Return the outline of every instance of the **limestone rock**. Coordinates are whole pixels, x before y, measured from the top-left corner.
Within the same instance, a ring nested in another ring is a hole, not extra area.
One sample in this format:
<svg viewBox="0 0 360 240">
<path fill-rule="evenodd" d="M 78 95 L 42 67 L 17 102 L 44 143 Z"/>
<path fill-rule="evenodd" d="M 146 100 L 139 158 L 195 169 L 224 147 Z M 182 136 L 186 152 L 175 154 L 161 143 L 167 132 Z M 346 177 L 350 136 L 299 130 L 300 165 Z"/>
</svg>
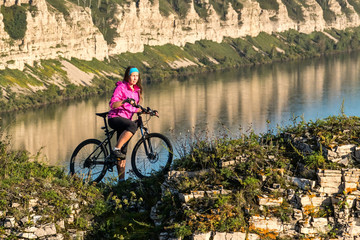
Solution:
<svg viewBox="0 0 360 240">
<path fill-rule="evenodd" d="M 256 36 L 261 32 L 269 33 L 280 32 L 291 29 L 306 33 L 334 28 L 342 30 L 346 28 L 360 26 L 359 16 L 347 1 L 343 2 L 349 10 L 347 14 L 341 11 L 342 7 L 334 0 L 329 1 L 329 9 L 336 14 L 336 21 L 326 22 L 323 17 L 323 10 L 316 0 L 307 0 L 305 5 L 301 5 L 305 21 L 295 21 L 289 17 L 287 9 L 281 0 L 277 0 L 279 7 L 278 11 L 262 9 L 256 0 L 246 0 L 242 1 L 243 8 L 235 10 L 232 4 L 228 4 L 225 19 L 218 15 L 211 4 L 206 4 L 207 16 L 204 20 L 195 11 L 194 2 L 190 1 L 190 8 L 185 17 L 181 18 L 177 15 L 170 13 L 167 17 L 161 14 L 159 8 L 159 1 L 141 0 L 137 2 L 125 2 L 122 6 L 116 5 L 113 27 L 118 35 L 114 39 L 114 43 L 108 45 L 99 30 L 93 24 L 90 9 L 78 6 L 68 1 L 64 1 L 70 14 L 66 17 L 55 9 L 44 0 L 21 0 L 17 1 L 11 0 L 0 3 L 9 6 L 16 4 L 29 3 L 37 7 L 36 13 L 27 12 L 27 30 L 23 39 L 14 41 L 4 29 L 3 17 L 0 13 L 0 33 L 2 37 L 0 41 L 0 69 L 10 68 L 23 70 L 25 64 L 33 65 L 34 61 L 42 59 L 51 59 L 62 57 L 69 59 L 73 57 L 85 60 L 97 59 L 103 60 L 110 55 L 115 55 L 125 52 L 140 52 L 144 50 L 144 45 L 154 46 L 158 45 L 171 44 L 178 46 L 183 46 L 187 43 L 192 43 L 204 39 L 220 42 L 226 37 L 239 38 L 247 36 Z M 183 66 L 175 61 L 168 62 L 169 66 L 176 68 Z M 182 64 L 193 65 L 199 65 L 199 62 L 189 60 Z M 304 143 L 307 150 L 311 150 Z"/>
</svg>

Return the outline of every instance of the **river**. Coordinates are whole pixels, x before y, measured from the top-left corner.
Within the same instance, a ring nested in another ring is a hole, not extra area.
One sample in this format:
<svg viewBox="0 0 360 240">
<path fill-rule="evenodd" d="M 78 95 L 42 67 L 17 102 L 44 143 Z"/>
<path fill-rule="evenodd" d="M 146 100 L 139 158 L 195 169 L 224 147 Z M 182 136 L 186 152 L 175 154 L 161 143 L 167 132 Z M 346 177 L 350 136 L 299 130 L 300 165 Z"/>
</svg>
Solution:
<svg viewBox="0 0 360 240">
<path fill-rule="evenodd" d="M 341 113 L 343 100 L 345 115 L 359 115 L 360 107 L 360 56 L 359 52 L 350 53 L 300 61 L 248 67 L 220 72 L 201 74 L 180 79 L 174 79 L 165 83 L 145 85 L 143 105 L 158 109 L 161 118 L 152 118 L 148 125 L 152 132 L 160 132 L 168 136 L 178 149 L 184 142 L 199 138 L 228 136 L 233 137 L 239 136 L 240 132 L 245 132 L 251 129 L 258 133 L 275 130 L 278 125 L 287 125 L 291 123 L 295 116 L 301 116 L 307 120 L 314 120 Z M 38 159 L 52 165 L 67 167 L 72 151 L 83 140 L 89 138 L 104 138 L 103 133 L 100 128 L 103 124 L 102 119 L 95 116 L 95 112 L 103 112 L 108 110 L 109 94 L 81 100 L 51 105 L 38 109 L 2 114 L 0 123 L 2 132 L 11 137 L 11 144 L 14 149 L 27 149 L 33 156 L 40 151 Z"/>
</svg>

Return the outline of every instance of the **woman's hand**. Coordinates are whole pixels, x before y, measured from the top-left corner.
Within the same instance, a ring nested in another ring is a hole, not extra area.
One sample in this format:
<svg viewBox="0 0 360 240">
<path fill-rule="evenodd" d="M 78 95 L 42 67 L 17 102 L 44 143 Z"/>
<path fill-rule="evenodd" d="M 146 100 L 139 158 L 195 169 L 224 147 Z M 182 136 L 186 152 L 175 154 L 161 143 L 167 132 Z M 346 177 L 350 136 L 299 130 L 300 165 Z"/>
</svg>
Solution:
<svg viewBox="0 0 360 240">
<path fill-rule="evenodd" d="M 126 103 L 128 103 L 133 106 L 136 104 L 135 100 L 131 98 L 126 98 L 128 99 L 123 100 L 123 104 Z"/>
<path fill-rule="evenodd" d="M 131 98 L 127 98 L 127 99 L 121 101 L 115 102 L 112 104 L 112 109 L 116 109 L 122 106 L 123 104 L 128 103 L 132 105 L 133 107 L 136 103 L 135 100 Z"/>
</svg>

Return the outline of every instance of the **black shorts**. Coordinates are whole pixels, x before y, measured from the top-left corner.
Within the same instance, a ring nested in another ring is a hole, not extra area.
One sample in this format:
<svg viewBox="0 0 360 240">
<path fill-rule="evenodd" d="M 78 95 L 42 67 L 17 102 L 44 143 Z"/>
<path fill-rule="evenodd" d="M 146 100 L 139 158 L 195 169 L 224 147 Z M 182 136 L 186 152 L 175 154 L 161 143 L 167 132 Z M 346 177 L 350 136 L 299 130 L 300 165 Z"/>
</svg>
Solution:
<svg viewBox="0 0 360 240">
<path fill-rule="evenodd" d="M 132 132 L 134 135 L 137 129 L 137 124 L 129 119 L 124 118 L 120 117 L 116 117 L 114 118 L 109 118 L 108 121 L 109 126 L 113 129 L 117 131 L 117 138 L 118 140 L 122 132 L 126 130 Z M 121 152 L 125 154 L 127 153 L 127 150 L 128 142 L 123 145 L 121 149 Z"/>
<path fill-rule="evenodd" d="M 134 135 L 137 130 L 137 124 L 129 119 L 121 117 L 116 117 L 114 118 L 109 118 L 108 120 L 109 126 L 113 129 L 117 131 L 118 137 L 122 132 L 126 130 L 132 133 Z"/>
</svg>

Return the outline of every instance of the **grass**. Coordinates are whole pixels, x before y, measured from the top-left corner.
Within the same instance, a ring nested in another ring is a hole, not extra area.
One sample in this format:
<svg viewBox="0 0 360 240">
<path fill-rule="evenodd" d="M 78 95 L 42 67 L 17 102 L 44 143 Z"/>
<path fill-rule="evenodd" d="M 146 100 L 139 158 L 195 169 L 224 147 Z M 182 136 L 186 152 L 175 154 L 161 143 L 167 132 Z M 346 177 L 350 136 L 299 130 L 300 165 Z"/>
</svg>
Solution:
<svg viewBox="0 0 360 240">
<path fill-rule="evenodd" d="M 303 21 L 305 20 L 304 17 L 301 6 L 302 6 L 302 3 L 298 1 L 292 0 L 282 0 L 283 3 L 286 7 L 288 12 L 288 16 L 292 19 L 296 21 Z"/>
<path fill-rule="evenodd" d="M 4 28 L 4 30 L 8 33 L 11 38 L 16 40 L 18 39 L 22 39 L 24 38 L 27 27 L 26 15 L 26 11 L 24 7 L 22 6 L 14 5 L 10 7 L 5 7 L 3 4 L 1 7 L 1 12 L 3 16 Z"/>
<path fill-rule="evenodd" d="M 330 10 L 329 5 L 329 1 L 325 0 L 316 0 L 316 2 L 320 5 L 323 10 L 323 16 L 325 21 L 328 22 L 332 22 L 336 20 L 336 16 L 334 12 Z"/>
<path fill-rule="evenodd" d="M 352 7 L 353 5 L 354 10 L 359 14 L 360 14 L 360 3 L 358 1 L 354 0 L 348 0 L 348 2 Z"/>
<path fill-rule="evenodd" d="M 268 10 L 273 10 L 278 11 L 279 9 L 279 5 L 276 0 L 255 0 L 260 4 L 260 8 Z"/>
<path fill-rule="evenodd" d="M 114 83 L 121 79 L 127 66 L 134 65 L 138 67 L 142 74 L 143 82 L 147 83 L 164 81 L 172 77 L 194 74 L 206 71 L 211 71 L 242 67 L 250 65 L 261 64 L 277 61 L 284 61 L 314 57 L 340 52 L 360 49 L 360 27 L 343 30 L 327 29 L 327 33 L 334 37 L 337 41 L 320 32 L 314 32 L 310 34 L 305 34 L 292 30 L 273 34 L 261 33 L 255 37 L 237 38 L 239 39 L 225 38 L 221 44 L 208 40 L 203 40 L 192 43 L 188 43 L 183 47 L 174 46 L 169 44 L 162 46 L 144 46 L 144 51 L 137 53 L 123 53 L 102 61 L 96 60 L 86 61 L 73 58 L 69 60 L 62 59 L 52 60 L 43 60 L 34 64 L 34 66 L 27 66 L 23 72 L 8 69 L 0 71 L 0 85 L 4 89 L 9 86 L 19 86 L 27 90 L 31 94 L 27 96 L 19 94 L 9 100 L 6 94 L 1 96 L 2 111 L 21 109 L 31 106 L 75 98 L 111 91 Z M 68 61 L 82 71 L 94 75 L 90 86 L 78 86 L 71 83 L 60 61 Z M 42 90 L 32 94 L 30 88 L 41 86 L 49 88 L 54 84 L 60 84 L 65 90 L 50 89 L 46 91 Z M 172 68 L 170 64 L 176 61 L 191 61 L 188 66 Z M 52 95 L 57 93 L 62 95 Z"/>
<path fill-rule="evenodd" d="M 57 10 L 57 11 L 61 12 L 64 16 L 64 17 L 68 17 L 70 14 L 67 7 L 66 6 L 65 1 L 63 0 L 47 0 L 45 1 Z"/>
<path fill-rule="evenodd" d="M 30 199 L 37 198 L 45 206 L 36 210 L 36 214 L 47 215 L 42 221 L 46 223 L 63 219 L 68 217 L 75 202 L 70 196 L 76 194 L 76 202 L 86 201 L 87 205 L 80 205 L 80 214 L 75 216 L 75 221 L 66 227 L 87 230 L 87 238 L 96 239 L 156 239 L 161 232 L 167 232 L 169 236 L 186 238 L 195 233 L 205 233 L 210 231 L 223 232 L 245 232 L 250 230 L 249 218 L 258 214 L 269 217 L 275 217 L 286 223 L 293 211 L 293 206 L 286 201 L 277 207 L 258 207 L 258 197 L 265 194 L 275 199 L 281 197 L 286 200 L 286 192 L 273 190 L 269 193 L 266 189 L 270 189 L 276 184 L 282 189 L 296 189 L 284 176 L 297 176 L 297 164 L 304 164 L 311 169 L 322 167 L 343 168 L 344 166 L 330 162 L 323 155 L 320 144 L 329 149 L 335 140 L 338 145 L 354 143 L 359 145 L 360 125 L 360 117 L 346 116 L 342 113 L 337 116 L 330 116 L 324 119 L 306 122 L 302 119 L 294 118 L 292 124 L 278 129 L 276 134 L 269 132 L 258 135 L 251 130 L 234 139 L 220 137 L 215 139 L 204 136 L 190 141 L 186 141 L 189 145 L 178 160 L 174 161 L 173 168 L 177 170 L 195 171 L 202 169 L 210 169 L 210 171 L 194 178 L 178 177 L 163 185 L 164 176 L 157 175 L 141 180 L 129 179 L 118 184 L 109 182 L 92 186 L 84 185 L 75 179 L 70 178 L 60 169 L 36 162 L 39 155 L 30 157 L 26 151 L 10 151 L 7 138 L 0 141 L 0 210 L 5 210 L 19 220 L 29 214 L 25 209 L 11 207 L 10 203 L 20 203 L 20 206 L 28 204 Z M 231 190 L 226 194 L 205 195 L 204 197 L 190 200 L 185 206 L 179 199 L 174 189 L 183 193 L 192 191 Z M 306 138 L 306 142 L 314 149 L 313 154 L 306 155 L 296 148 L 295 139 Z M 151 209 L 156 204 L 160 225 L 156 225 L 149 217 Z M 221 167 L 221 162 L 236 160 L 232 167 Z M 332 212 L 326 211 L 317 213 L 322 216 Z M 351 164 L 348 168 L 358 167 Z"/>
<path fill-rule="evenodd" d="M 2 87 L 17 85 L 23 88 L 27 88 L 30 86 L 28 85 L 35 86 L 42 86 L 43 84 L 42 82 L 34 77 L 23 72 L 19 70 L 13 69 L 15 70 L 6 69 L 4 70 L 0 70 L 0 86 L 4 86 Z"/>
<path fill-rule="evenodd" d="M 331 144 L 336 140 L 336 145 L 351 144 L 359 145 L 360 123 L 360 118 L 355 116 L 349 117 L 342 114 L 308 122 L 302 120 L 294 119 L 293 125 L 285 126 L 274 135 L 269 133 L 258 135 L 251 132 L 236 139 L 213 139 L 209 141 L 200 141 L 196 140 L 187 147 L 188 153 L 176 161 L 173 167 L 178 170 L 188 170 L 213 169 L 209 173 L 192 178 L 184 177 L 178 177 L 171 182 L 170 188 L 174 188 L 184 193 L 194 190 L 199 191 L 208 191 L 218 186 L 228 190 L 232 190 L 232 194 L 226 195 L 209 196 L 189 201 L 187 210 L 176 215 L 177 222 L 166 226 L 174 230 L 178 237 L 186 237 L 194 233 L 203 233 L 211 231 L 220 232 L 233 232 L 249 230 L 248 217 L 258 214 L 265 216 L 274 216 L 286 223 L 290 220 L 288 216 L 292 214 L 293 208 L 288 202 L 284 201 L 280 207 L 272 207 L 260 209 L 257 203 L 258 196 L 270 194 L 263 189 L 269 189 L 275 184 L 279 184 L 281 189 L 295 188 L 283 176 L 296 176 L 297 166 L 302 163 L 310 169 L 322 168 L 327 169 L 336 169 L 345 168 L 341 164 L 337 164 L 330 161 L 324 156 L 321 146 L 328 149 L 332 148 Z M 292 140 L 300 138 L 306 138 L 308 143 L 314 150 L 313 154 L 303 156 L 290 141 L 286 134 L 290 134 Z M 219 168 L 219 162 L 224 162 L 236 159 L 235 164 L 230 168 Z M 172 209 L 179 207 L 175 201 L 167 201 L 165 205 L 172 205 Z M 272 191 L 273 197 L 286 197 L 280 192 Z M 357 168 L 356 163 L 346 168 Z M 244 209 L 249 209 L 249 213 L 245 213 Z M 165 218 L 164 222 L 170 220 Z"/>
</svg>

